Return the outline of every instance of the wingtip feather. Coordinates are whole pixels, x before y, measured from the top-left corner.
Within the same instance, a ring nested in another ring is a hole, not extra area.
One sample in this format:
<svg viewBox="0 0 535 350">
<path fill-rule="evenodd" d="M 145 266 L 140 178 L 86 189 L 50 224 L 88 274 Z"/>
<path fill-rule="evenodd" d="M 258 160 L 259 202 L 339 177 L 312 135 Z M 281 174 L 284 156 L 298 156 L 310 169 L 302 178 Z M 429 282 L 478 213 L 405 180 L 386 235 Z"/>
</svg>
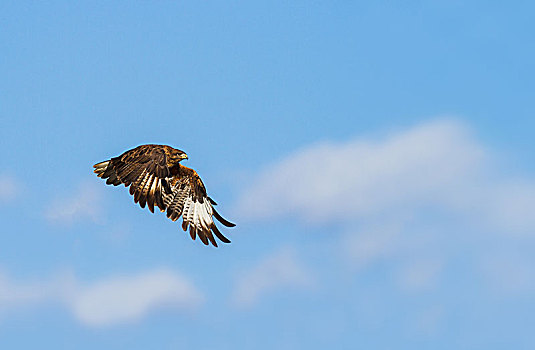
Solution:
<svg viewBox="0 0 535 350">
<path fill-rule="evenodd" d="M 213 214 L 216 218 L 222 224 L 227 227 L 234 227 L 237 225 L 235 224 L 230 222 L 225 219 L 219 214 L 215 208 L 213 208 Z"/>
<path fill-rule="evenodd" d="M 218 239 L 225 243 L 231 243 L 231 241 L 221 233 L 215 224 L 213 224 L 211 228 L 212 232 L 216 235 Z"/>
</svg>

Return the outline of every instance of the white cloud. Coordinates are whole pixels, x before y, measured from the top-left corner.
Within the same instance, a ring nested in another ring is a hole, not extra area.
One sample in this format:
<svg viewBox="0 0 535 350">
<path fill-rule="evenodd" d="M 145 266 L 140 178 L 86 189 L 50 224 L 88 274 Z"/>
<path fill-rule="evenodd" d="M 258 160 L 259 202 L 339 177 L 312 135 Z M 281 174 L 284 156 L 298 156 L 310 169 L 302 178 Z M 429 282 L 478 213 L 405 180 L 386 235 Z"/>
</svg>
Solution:
<svg viewBox="0 0 535 350">
<path fill-rule="evenodd" d="M 102 203 L 102 193 L 100 189 L 93 184 L 87 183 L 83 183 L 77 187 L 73 194 L 60 196 L 55 199 L 45 208 L 44 215 L 49 222 L 67 225 L 71 225 L 76 221 L 89 219 L 94 222 L 100 222 L 102 215 L 101 209 Z"/>
<path fill-rule="evenodd" d="M 438 286 L 443 274 L 462 251 L 471 254 L 468 274 L 481 275 L 481 265 L 489 283 L 507 289 L 532 291 L 535 284 L 526 272 L 535 269 L 532 259 L 512 259 L 520 253 L 517 248 L 535 239 L 535 178 L 520 178 L 500 168 L 504 160 L 480 143 L 463 123 L 453 120 L 441 119 L 371 139 L 359 138 L 345 142 L 316 144 L 291 154 L 260 172 L 239 198 L 237 208 L 243 219 L 252 220 L 294 218 L 306 225 L 316 224 L 337 228 L 339 241 L 334 251 L 343 253 L 340 263 L 361 270 L 380 265 L 383 273 L 389 274 L 393 285 L 403 291 L 418 292 L 429 291 Z M 487 261 L 487 250 L 496 250 L 508 261 L 523 261 L 525 264 L 504 264 L 492 257 Z"/>
<path fill-rule="evenodd" d="M 152 309 L 163 306 L 175 307 L 183 309 L 190 309 L 198 307 L 202 299 L 192 284 L 183 277 L 167 270 L 158 270 L 134 276 L 117 277 L 101 281 L 79 291 L 73 300 L 72 305 L 73 310 L 78 319 L 89 325 L 104 326 L 140 319 Z"/>
<path fill-rule="evenodd" d="M 243 307 L 247 307 L 253 305 L 263 296 L 270 293 L 285 289 L 300 288 L 304 288 L 312 286 L 313 282 L 311 275 L 302 265 L 297 259 L 296 255 L 290 248 L 284 248 L 266 257 L 240 275 L 234 288 L 233 296 L 233 300 L 236 305 Z"/>
<path fill-rule="evenodd" d="M 59 295 L 67 290 L 64 277 L 57 278 L 47 281 L 15 281 L 10 278 L 7 273 L 3 272 L 0 275 L 0 310 L 10 309 L 25 306 L 35 305 L 52 299 L 56 299 Z"/>
<path fill-rule="evenodd" d="M 146 316 L 155 309 L 162 307 L 184 310 L 193 310 L 203 302 L 203 297 L 191 283 L 181 275 L 166 269 L 158 269 L 128 276 L 117 276 L 109 278 L 90 284 L 83 284 L 72 275 L 64 274 L 48 280 L 19 282 L 12 280 L 5 274 L 0 276 L 0 310 L 10 310 L 35 306 L 52 302 L 63 304 L 80 322 L 89 326 L 103 327 L 136 321 Z"/>
<path fill-rule="evenodd" d="M 5 174 L 0 174 L 0 203 L 6 203 L 16 198 L 20 191 L 20 185 L 18 181 L 12 176 Z"/>
<path fill-rule="evenodd" d="M 340 223 L 352 223 L 359 220 L 402 214 L 411 215 L 423 213 L 427 210 L 437 208 L 446 212 L 454 212 L 461 219 L 469 219 L 478 224 L 488 227 L 497 227 L 505 231 L 530 232 L 535 230 L 535 217 L 530 212 L 535 206 L 535 179 L 519 180 L 499 176 L 499 168 L 493 162 L 495 157 L 476 140 L 465 125 L 457 121 L 447 120 L 438 120 L 391 134 L 378 141 L 360 138 L 342 143 L 324 143 L 314 145 L 292 154 L 261 172 L 238 201 L 238 210 L 245 218 L 256 219 L 296 216 L 303 222 Z"/>
<path fill-rule="evenodd" d="M 535 292 L 535 276 L 533 272 L 535 265 L 535 259 L 532 252 L 529 248 L 525 252 L 518 248 L 515 250 L 508 250 L 492 253 L 498 255 L 488 255 L 481 261 L 480 265 L 481 271 L 491 289 L 501 296 L 511 296 L 516 297 L 524 295 L 533 295 Z"/>
<path fill-rule="evenodd" d="M 438 282 L 437 280 L 443 267 L 443 262 L 438 259 L 433 259 L 430 258 L 426 259 L 419 259 L 416 261 L 411 262 L 402 267 L 399 273 L 398 282 L 401 288 L 406 291 L 411 292 L 429 291 L 436 287 Z"/>
<path fill-rule="evenodd" d="M 420 338 L 425 337 L 433 336 L 440 332 L 440 331 L 444 326 L 444 317 L 446 313 L 445 308 L 441 305 L 432 305 L 416 313 L 416 319 L 412 320 L 410 326 L 415 334 L 413 335 Z"/>
<path fill-rule="evenodd" d="M 351 233 L 344 236 L 342 245 L 343 247 L 344 256 L 348 258 L 351 265 L 359 269 L 363 268 L 375 262 L 393 254 L 395 250 L 399 247 L 396 243 L 400 235 L 401 227 L 399 223 L 389 222 L 385 224 L 369 225 L 371 226 L 359 230 L 358 234 Z"/>
</svg>

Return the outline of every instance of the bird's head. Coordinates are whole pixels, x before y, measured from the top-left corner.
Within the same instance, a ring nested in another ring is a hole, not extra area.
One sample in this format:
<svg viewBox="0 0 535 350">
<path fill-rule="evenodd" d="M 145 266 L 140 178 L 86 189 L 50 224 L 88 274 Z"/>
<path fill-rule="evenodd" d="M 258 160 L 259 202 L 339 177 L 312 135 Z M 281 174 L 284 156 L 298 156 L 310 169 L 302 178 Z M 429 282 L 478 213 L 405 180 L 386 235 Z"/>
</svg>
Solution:
<svg viewBox="0 0 535 350">
<path fill-rule="evenodd" d="M 186 153 L 180 150 L 175 149 L 171 154 L 171 159 L 176 162 L 179 162 L 185 159 L 188 159 L 188 157 Z"/>
</svg>

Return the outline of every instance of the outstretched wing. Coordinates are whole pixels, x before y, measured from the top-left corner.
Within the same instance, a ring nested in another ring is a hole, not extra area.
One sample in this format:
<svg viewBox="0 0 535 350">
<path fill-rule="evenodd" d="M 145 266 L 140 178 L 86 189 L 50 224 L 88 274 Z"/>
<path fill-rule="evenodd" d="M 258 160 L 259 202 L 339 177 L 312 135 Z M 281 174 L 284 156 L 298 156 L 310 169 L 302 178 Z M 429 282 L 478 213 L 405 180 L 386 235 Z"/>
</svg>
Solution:
<svg viewBox="0 0 535 350">
<path fill-rule="evenodd" d="M 172 193 L 169 184 L 170 174 L 167 157 L 164 147 L 159 145 L 143 145 L 137 147 L 109 160 L 94 165 L 96 175 L 106 180 L 106 184 L 111 184 L 115 186 L 123 183 L 126 187 L 130 186 L 129 193 L 134 196 L 134 201 L 139 204 L 143 209 L 147 203 L 150 212 L 154 212 L 154 205 L 158 206 L 162 212 L 167 208 L 163 202 L 163 193 Z"/>
<path fill-rule="evenodd" d="M 217 248 L 217 243 L 213 235 L 226 244 L 231 241 L 220 233 L 214 222 L 213 217 L 217 219 L 224 225 L 228 227 L 236 226 L 221 217 L 214 207 L 216 204 L 211 198 L 207 196 L 203 182 L 195 171 L 186 167 L 180 166 L 180 171 L 171 181 L 171 194 L 164 194 L 164 204 L 167 208 L 167 217 L 175 222 L 181 215 L 183 219 L 182 227 L 184 231 L 189 230 L 191 238 L 195 240 L 197 235 L 204 244 L 208 245 L 209 242 Z"/>
<path fill-rule="evenodd" d="M 182 152 L 163 145 L 143 145 L 137 147 L 109 160 L 94 165 L 96 175 L 106 180 L 106 184 L 130 186 L 129 193 L 134 196 L 134 201 L 144 208 L 146 204 L 150 211 L 154 213 L 154 205 L 158 206 L 162 212 L 167 210 L 167 217 L 176 222 L 181 215 L 183 219 L 182 227 L 185 231 L 189 230 L 191 237 L 195 240 L 197 235 L 206 246 L 210 242 L 217 247 L 215 236 L 224 243 L 230 243 L 230 240 L 223 236 L 214 223 L 214 217 L 225 226 L 232 227 L 236 225 L 221 217 L 214 207 L 216 203 L 207 195 L 203 182 L 194 170 L 180 165 L 179 161 L 185 157 L 175 157 L 173 152 Z"/>
</svg>

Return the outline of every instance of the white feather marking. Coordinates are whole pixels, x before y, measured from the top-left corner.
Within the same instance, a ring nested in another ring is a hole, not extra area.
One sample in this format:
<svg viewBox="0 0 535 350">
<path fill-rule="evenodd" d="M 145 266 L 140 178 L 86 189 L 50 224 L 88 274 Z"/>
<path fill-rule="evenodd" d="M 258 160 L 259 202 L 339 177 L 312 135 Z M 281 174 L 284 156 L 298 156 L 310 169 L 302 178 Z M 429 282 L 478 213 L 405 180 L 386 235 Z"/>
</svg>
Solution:
<svg viewBox="0 0 535 350">
<path fill-rule="evenodd" d="M 188 219 L 193 225 L 194 223 L 193 219 L 194 219 L 195 208 L 195 204 L 191 198 L 187 198 L 189 199 L 191 203 L 189 208 Z"/>
<path fill-rule="evenodd" d="M 184 220 L 187 220 L 187 216 L 189 207 L 189 202 L 187 198 L 186 199 L 184 202 L 183 211 L 183 216 Z"/>
<path fill-rule="evenodd" d="M 213 210 L 212 205 L 207 199 L 205 203 L 206 204 L 207 210 L 207 212 L 210 217 L 211 218 L 213 214 Z"/>
<path fill-rule="evenodd" d="M 205 217 L 205 213 L 204 204 L 198 203 L 198 212 L 199 220 L 198 218 L 199 224 L 199 226 L 203 229 L 201 230 L 206 230 Z"/>
<path fill-rule="evenodd" d="M 200 228 L 203 230 L 205 230 L 204 225 L 204 211 L 203 204 L 202 204 L 199 202 L 197 202 L 197 210 L 198 216 L 197 220 L 199 228 Z"/>
<path fill-rule="evenodd" d="M 202 221 L 202 213 L 201 204 L 198 202 L 196 202 L 196 221 L 197 225 L 200 230 L 203 230 Z"/>
<path fill-rule="evenodd" d="M 213 224 L 213 209 L 212 204 L 208 201 L 207 200 L 207 204 L 206 204 L 208 209 L 208 213 L 210 218 L 210 220 Z"/>
<path fill-rule="evenodd" d="M 186 199 L 184 208 L 183 212 L 183 216 L 184 220 L 191 223 L 192 219 L 192 214 L 193 214 L 192 210 L 192 206 L 193 202 L 190 197 L 187 197 Z"/>
<path fill-rule="evenodd" d="M 212 222 L 211 215 L 209 214 L 209 210 L 207 205 L 208 201 L 207 199 L 204 199 L 204 202 L 201 209 L 203 214 L 202 217 L 203 221 L 203 225 L 207 231 L 208 230 L 209 230 L 211 226 Z"/>
<path fill-rule="evenodd" d="M 199 210 L 198 209 L 198 202 L 194 202 L 193 207 L 193 217 L 192 222 L 194 227 L 198 229 L 200 228 L 198 224 L 199 215 L 198 214 Z"/>
</svg>

